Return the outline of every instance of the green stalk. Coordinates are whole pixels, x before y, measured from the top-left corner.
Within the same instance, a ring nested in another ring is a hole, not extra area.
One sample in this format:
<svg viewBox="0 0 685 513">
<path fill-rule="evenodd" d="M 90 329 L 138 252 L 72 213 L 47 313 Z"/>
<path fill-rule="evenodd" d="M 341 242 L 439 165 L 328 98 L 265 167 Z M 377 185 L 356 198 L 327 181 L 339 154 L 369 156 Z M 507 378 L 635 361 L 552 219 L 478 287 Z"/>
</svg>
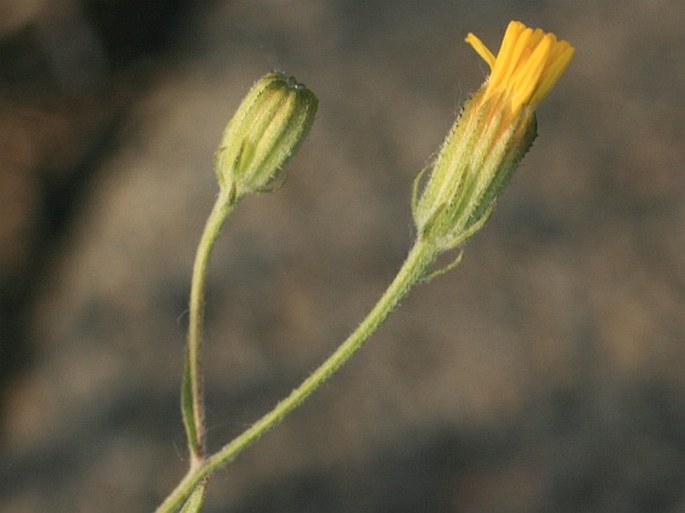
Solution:
<svg viewBox="0 0 685 513">
<path fill-rule="evenodd" d="M 335 351 L 329 358 L 284 399 L 248 429 L 218 451 L 191 468 L 175 489 L 157 509 L 155 513 L 174 513 L 201 480 L 230 462 L 267 432 L 278 424 L 336 372 L 356 351 L 360 349 L 408 293 L 413 286 L 424 279 L 428 268 L 438 255 L 433 245 L 418 239 L 395 278 L 368 315 L 357 328 Z"/>
<path fill-rule="evenodd" d="M 205 460 L 205 414 L 202 385 L 201 358 L 205 287 L 208 263 L 217 238 L 226 220 L 236 206 L 234 187 L 222 187 L 208 218 L 199 243 L 193 267 L 189 309 L 189 324 L 187 356 L 182 389 L 182 409 L 191 458 L 191 468 L 197 468 Z"/>
</svg>

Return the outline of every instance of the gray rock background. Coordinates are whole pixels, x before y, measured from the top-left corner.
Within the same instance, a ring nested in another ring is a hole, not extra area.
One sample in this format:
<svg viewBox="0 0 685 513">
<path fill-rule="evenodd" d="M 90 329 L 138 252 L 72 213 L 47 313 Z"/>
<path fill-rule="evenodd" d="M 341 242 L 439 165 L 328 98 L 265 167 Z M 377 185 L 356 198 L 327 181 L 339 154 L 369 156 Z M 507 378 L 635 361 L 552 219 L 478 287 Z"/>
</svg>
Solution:
<svg viewBox="0 0 685 513">
<path fill-rule="evenodd" d="M 294 415 L 212 480 L 206 512 L 654 512 L 685 512 L 685 209 L 683 172 L 685 63 L 685 8 L 679 0 L 549 2 L 520 0 L 507 2 L 251 0 L 191 2 L 3 1 L 0 25 L 0 366 L 1 372 L 0 513 L 151 511 L 184 473 L 187 462 L 178 402 L 191 264 L 196 242 L 217 190 L 211 163 L 223 127 L 251 83 L 269 69 L 286 69 L 318 94 L 321 109 L 311 136 L 288 167 L 290 179 L 279 193 L 242 202 L 221 238 L 210 268 L 205 357 L 210 447 L 215 448 L 243 430 L 315 368 L 354 327 L 390 281 L 413 240 L 409 201 L 412 179 L 438 147 L 464 98 L 480 84 L 488 70 L 462 38 L 473 30 L 494 50 L 510 18 L 550 30 L 573 43 L 578 52 L 567 74 L 539 109 L 539 136 L 487 228 L 469 244 L 460 268 L 414 291 L 369 345 Z"/>
</svg>

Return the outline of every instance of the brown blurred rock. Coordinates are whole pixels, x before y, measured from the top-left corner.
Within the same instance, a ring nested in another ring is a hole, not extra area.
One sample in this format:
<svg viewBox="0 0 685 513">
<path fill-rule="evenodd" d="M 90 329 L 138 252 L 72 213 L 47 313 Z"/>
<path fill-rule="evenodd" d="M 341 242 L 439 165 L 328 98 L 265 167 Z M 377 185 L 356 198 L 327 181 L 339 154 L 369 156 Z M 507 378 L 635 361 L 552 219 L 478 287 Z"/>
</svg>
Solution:
<svg viewBox="0 0 685 513">
<path fill-rule="evenodd" d="M 122 113 L 139 94 L 149 72 L 135 60 L 156 49 L 163 30 L 146 31 L 146 24 L 163 22 L 165 29 L 173 26 L 169 7 L 178 9 L 182 2 L 168 2 L 149 14 L 157 14 L 156 20 L 146 15 L 152 3 L 147 3 L 127 25 L 119 27 L 125 34 L 111 33 L 108 23 L 135 12 L 135 3 L 126 2 L 114 4 L 99 2 L 99 6 L 73 0 L 18 2 L 7 0 L 1 3 L 0 40 L 0 341 L 0 390 L 16 369 L 22 367 L 30 356 L 29 313 L 52 264 L 52 257 L 69 227 L 72 217 L 99 165 L 99 160 L 112 149 Z M 105 24 L 97 15 L 105 6 L 108 17 Z M 118 51 L 113 53 L 109 47 L 114 43 Z"/>
</svg>

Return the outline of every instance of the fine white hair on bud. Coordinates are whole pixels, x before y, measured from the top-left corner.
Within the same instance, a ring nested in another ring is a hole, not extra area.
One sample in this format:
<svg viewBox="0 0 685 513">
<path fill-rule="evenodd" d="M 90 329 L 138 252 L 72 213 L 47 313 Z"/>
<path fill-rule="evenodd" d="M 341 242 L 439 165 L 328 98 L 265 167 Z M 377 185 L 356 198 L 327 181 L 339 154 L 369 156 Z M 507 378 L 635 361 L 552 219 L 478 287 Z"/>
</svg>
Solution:
<svg viewBox="0 0 685 513">
<path fill-rule="evenodd" d="M 215 169 L 220 186 L 231 189 L 235 200 L 247 195 L 265 191 L 306 137 L 314 121 L 318 105 L 317 97 L 295 78 L 279 72 L 271 72 L 264 76 L 253 85 L 225 129 L 215 159 Z"/>
</svg>

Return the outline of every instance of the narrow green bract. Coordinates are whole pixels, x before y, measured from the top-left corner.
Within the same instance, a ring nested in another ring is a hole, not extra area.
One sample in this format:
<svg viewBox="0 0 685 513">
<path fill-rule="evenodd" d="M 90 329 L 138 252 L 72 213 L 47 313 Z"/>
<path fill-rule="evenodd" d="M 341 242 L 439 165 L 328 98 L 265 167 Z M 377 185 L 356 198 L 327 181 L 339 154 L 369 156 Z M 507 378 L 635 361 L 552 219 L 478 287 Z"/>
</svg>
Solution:
<svg viewBox="0 0 685 513">
<path fill-rule="evenodd" d="M 430 174 L 420 193 L 416 192 L 413 204 L 413 214 L 419 236 L 432 242 L 441 251 L 446 251 L 460 245 L 484 225 L 492 211 L 496 200 L 536 136 L 535 113 L 526 107 L 512 117 L 493 99 L 482 102 L 483 88 L 465 104 L 464 109 L 447 136 L 435 161 L 430 168 Z M 419 190 L 419 184 L 415 183 L 415 191 Z"/>
</svg>

